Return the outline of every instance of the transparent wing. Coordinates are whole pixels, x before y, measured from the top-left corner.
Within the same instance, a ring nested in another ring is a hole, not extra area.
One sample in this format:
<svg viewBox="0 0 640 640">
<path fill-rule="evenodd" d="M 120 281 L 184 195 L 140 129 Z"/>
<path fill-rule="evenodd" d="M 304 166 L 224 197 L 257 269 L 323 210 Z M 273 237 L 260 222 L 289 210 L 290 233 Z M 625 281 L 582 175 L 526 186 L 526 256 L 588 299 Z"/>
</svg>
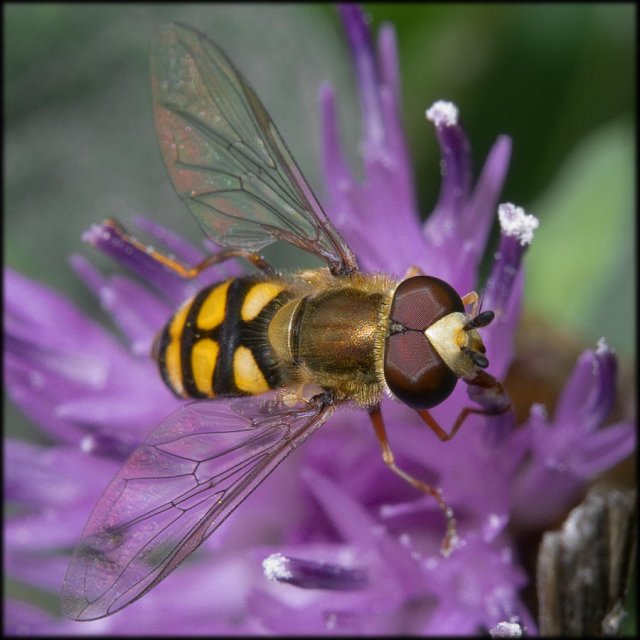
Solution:
<svg viewBox="0 0 640 640">
<path fill-rule="evenodd" d="M 328 264 L 333 273 L 348 273 L 356 269 L 355 258 L 323 211 L 258 97 L 220 49 L 199 32 L 180 24 L 169 24 L 157 34 L 152 45 L 152 80 L 156 129 L 165 162 L 177 192 L 194 214 L 207 234 L 218 244 L 256 251 L 278 239 L 286 241 L 318 256 Z"/>
<path fill-rule="evenodd" d="M 334 405 L 321 402 L 290 408 L 259 398 L 250 398 L 242 401 L 238 408 L 221 401 L 191 403 L 183 407 L 158 426 L 140 447 L 135 450 L 103 494 L 93 511 L 71 559 L 62 590 L 62 604 L 65 615 L 75 620 L 91 620 L 110 615 L 128 605 L 158 584 L 201 544 L 286 456 L 331 415 Z"/>
</svg>

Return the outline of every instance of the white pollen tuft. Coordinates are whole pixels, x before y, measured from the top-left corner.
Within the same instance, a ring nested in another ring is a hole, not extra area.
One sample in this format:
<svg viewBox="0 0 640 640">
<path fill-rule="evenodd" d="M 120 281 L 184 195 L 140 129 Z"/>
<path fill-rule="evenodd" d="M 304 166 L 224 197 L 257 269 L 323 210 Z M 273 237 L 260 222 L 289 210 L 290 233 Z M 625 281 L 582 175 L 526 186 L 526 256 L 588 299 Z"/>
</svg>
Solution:
<svg viewBox="0 0 640 640">
<path fill-rule="evenodd" d="M 440 100 L 435 102 L 430 108 L 426 110 L 426 118 L 430 121 L 437 127 L 443 126 L 448 127 L 458 125 L 459 111 L 454 103 Z"/>
<path fill-rule="evenodd" d="M 514 637 L 523 637 L 523 628 L 518 622 L 512 621 L 508 622 L 502 621 L 490 630 L 490 634 L 493 638 Z"/>
<path fill-rule="evenodd" d="M 505 235 L 516 237 L 522 246 L 528 245 L 533 241 L 534 231 L 539 225 L 539 221 L 535 216 L 527 214 L 522 207 L 519 207 L 511 203 L 504 203 L 498 206 L 498 214 L 499 220 L 502 230 Z"/>
<path fill-rule="evenodd" d="M 613 352 L 613 351 L 606 341 L 607 340 L 603 337 L 602 337 L 598 340 L 597 344 L 597 348 L 596 353 L 600 355 L 601 355 L 607 352 Z"/>
<path fill-rule="evenodd" d="M 270 580 L 280 580 L 292 578 L 292 575 L 288 568 L 289 561 L 286 557 L 279 553 L 274 553 L 263 560 L 262 566 L 265 577 Z"/>
</svg>

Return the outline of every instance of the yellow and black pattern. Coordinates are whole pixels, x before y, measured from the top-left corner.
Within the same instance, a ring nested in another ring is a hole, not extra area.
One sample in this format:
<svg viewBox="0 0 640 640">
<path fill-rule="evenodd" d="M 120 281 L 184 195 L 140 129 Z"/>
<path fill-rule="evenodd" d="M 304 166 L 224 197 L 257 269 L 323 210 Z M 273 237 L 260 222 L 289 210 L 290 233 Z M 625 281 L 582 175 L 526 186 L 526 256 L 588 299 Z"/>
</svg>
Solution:
<svg viewBox="0 0 640 640">
<path fill-rule="evenodd" d="M 256 395 L 281 386 L 282 380 L 268 341 L 268 326 L 273 315 L 290 297 L 283 283 L 249 276 L 216 283 L 206 288 L 184 304 L 173 316 L 159 337 L 157 356 L 162 377 L 170 388 L 180 397 L 205 398 L 224 396 Z"/>
</svg>

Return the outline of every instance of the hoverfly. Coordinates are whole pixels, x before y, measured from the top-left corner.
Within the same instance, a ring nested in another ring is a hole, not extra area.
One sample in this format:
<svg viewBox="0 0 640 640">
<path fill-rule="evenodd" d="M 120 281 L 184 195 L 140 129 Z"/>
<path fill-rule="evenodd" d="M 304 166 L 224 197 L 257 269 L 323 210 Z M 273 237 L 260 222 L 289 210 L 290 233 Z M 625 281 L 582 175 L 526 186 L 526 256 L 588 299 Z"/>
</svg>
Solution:
<svg viewBox="0 0 640 640">
<path fill-rule="evenodd" d="M 174 23 L 157 34 L 152 46 L 152 81 L 156 129 L 166 166 L 176 189 L 208 236 L 224 248 L 191 269 L 139 243 L 114 221 L 105 223 L 124 243 L 148 250 L 155 260 L 187 279 L 228 258 L 245 257 L 257 267 L 257 273 L 211 284 L 179 308 L 156 339 L 153 352 L 165 383 L 179 397 L 201 400 L 185 405 L 159 425 L 129 458 L 99 500 L 70 561 L 62 590 L 64 614 L 75 620 L 92 620 L 115 613 L 151 590 L 199 546 L 293 449 L 322 425 L 340 405 L 351 403 L 368 410 L 387 466 L 418 489 L 435 497 L 448 519 L 447 547 L 454 533 L 453 515 L 438 491 L 396 467 L 379 408 L 385 393 L 413 408 L 443 441 L 453 436 L 469 413 L 496 414 L 511 407 L 501 384 L 486 372 L 485 348 L 478 331 L 494 319 L 491 311 L 478 312 L 478 296 L 473 292 L 461 298 L 450 285 L 434 277 L 413 274 L 400 282 L 386 275 L 360 273 L 354 256 L 318 203 L 260 100 L 221 50 L 198 31 Z M 257 252 L 279 239 L 319 257 L 327 266 L 286 275 L 277 273 Z M 479 407 L 462 409 L 450 432 L 444 431 L 427 410 L 448 398 L 459 378 L 473 387 Z M 219 398 L 246 397 L 228 404 Z"/>
</svg>

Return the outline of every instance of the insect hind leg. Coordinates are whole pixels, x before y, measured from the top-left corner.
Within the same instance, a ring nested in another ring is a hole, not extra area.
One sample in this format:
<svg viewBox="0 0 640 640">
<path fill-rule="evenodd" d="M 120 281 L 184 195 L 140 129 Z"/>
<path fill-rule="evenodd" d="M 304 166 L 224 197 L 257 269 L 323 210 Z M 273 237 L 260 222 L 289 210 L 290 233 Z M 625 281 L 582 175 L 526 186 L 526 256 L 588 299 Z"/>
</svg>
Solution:
<svg viewBox="0 0 640 640">
<path fill-rule="evenodd" d="M 190 267 L 185 265 L 179 261 L 163 254 L 152 247 L 143 243 L 128 233 L 124 227 L 117 221 L 113 219 L 108 219 L 103 224 L 108 227 L 125 244 L 130 246 L 134 249 L 145 253 L 152 259 L 173 272 L 182 279 L 190 280 L 196 277 L 209 268 L 230 259 L 239 257 L 247 260 L 268 276 L 275 276 L 275 269 L 259 254 L 246 250 L 234 248 L 224 249 L 208 256 L 198 264 Z"/>
<path fill-rule="evenodd" d="M 393 472 L 420 491 L 433 497 L 444 514 L 446 519 L 446 524 L 447 530 L 441 546 L 441 551 L 444 556 L 448 555 L 452 550 L 454 541 L 456 537 L 456 523 L 453 511 L 447 504 L 443 498 L 440 490 L 433 488 L 428 484 L 414 477 L 402 469 L 395 463 L 395 459 L 388 440 L 379 403 L 372 407 L 369 411 L 370 418 L 377 438 L 381 447 L 383 459 L 385 463 L 389 468 Z"/>
</svg>

